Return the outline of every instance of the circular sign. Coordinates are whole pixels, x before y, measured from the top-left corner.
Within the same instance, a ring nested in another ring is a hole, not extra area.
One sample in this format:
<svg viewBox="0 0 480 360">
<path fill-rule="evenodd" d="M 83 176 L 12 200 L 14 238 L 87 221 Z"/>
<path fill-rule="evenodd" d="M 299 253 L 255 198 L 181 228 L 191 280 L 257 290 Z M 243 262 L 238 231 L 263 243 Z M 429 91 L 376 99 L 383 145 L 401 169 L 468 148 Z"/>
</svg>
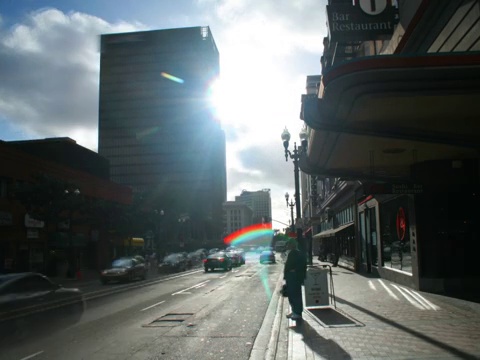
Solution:
<svg viewBox="0 0 480 360">
<path fill-rule="evenodd" d="M 404 210 L 400 207 L 397 213 L 396 222 L 397 235 L 400 241 L 403 241 L 405 237 L 406 233 L 406 227 L 407 229 L 406 222 L 406 218 Z"/>
<path fill-rule="evenodd" d="M 387 0 L 359 0 L 359 5 L 360 7 L 366 14 L 371 15 L 377 15 L 381 13 L 386 9 L 387 5 Z"/>
</svg>

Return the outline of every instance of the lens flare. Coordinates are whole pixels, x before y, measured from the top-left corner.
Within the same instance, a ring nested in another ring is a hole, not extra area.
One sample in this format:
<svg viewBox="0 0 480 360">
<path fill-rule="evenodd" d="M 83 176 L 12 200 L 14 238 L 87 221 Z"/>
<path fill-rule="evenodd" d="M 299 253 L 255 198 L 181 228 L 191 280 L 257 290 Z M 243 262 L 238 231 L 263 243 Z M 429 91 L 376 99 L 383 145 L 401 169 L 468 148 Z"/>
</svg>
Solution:
<svg viewBox="0 0 480 360">
<path fill-rule="evenodd" d="M 229 245 L 236 246 L 247 243 L 251 242 L 256 244 L 260 242 L 270 244 L 273 238 L 274 233 L 272 229 L 272 223 L 263 223 L 261 224 L 255 224 L 241 229 L 231 234 L 224 238 L 224 243 Z"/>
<path fill-rule="evenodd" d="M 161 72 L 161 76 L 169 80 L 182 84 L 184 83 L 184 80 L 175 76 L 172 75 L 165 72 Z"/>
</svg>

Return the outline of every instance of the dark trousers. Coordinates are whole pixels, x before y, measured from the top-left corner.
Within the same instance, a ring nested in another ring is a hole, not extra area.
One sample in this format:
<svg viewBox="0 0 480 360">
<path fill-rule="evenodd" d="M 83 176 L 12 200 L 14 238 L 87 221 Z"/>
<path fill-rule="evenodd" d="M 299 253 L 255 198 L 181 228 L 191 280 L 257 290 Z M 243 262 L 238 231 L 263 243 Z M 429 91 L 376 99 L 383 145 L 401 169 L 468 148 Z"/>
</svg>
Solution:
<svg viewBox="0 0 480 360">
<path fill-rule="evenodd" d="M 287 288 L 288 299 L 293 313 L 300 315 L 302 314 L 303 310 L 302 287 L 301 289 L 302 283 L 298 279 L 296 272 L 287 272 L 285 280 L 286 280 Z"/>
</svg>

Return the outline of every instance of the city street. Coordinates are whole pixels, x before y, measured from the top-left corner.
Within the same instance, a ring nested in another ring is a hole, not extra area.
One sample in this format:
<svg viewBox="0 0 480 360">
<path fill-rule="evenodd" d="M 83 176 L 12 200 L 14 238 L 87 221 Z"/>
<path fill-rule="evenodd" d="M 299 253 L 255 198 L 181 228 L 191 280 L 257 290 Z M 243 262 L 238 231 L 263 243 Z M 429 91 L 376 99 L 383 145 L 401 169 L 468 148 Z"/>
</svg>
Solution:
<svg viewBox="0 0 480 360">
<path fill-rule="evenodd" d="M 112 284 L 104 286 L 91 282 L 84 290 L 88 308 L 77 323 L 61 330 L 10 343 L 2 349 L 1 359 L 210 359 L 248 359 L 255 339 L 260 328 L 272 294 L 282 269 L 280 264 L 259 264 L 257 256 L 250 256 L 245 265 L 227 272 L 219 271 L 205 273 L 202 268 L 127 284 Z"/>
</svg>

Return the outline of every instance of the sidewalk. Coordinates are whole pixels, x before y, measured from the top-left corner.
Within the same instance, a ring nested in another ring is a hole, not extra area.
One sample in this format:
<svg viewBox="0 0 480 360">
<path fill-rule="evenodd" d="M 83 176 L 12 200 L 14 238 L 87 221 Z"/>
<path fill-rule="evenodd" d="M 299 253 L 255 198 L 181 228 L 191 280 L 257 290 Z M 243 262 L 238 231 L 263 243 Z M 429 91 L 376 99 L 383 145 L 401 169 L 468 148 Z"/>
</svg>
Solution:
<svg viewBox="0 0 480 360">
<path fill-rule="evenodd" d="M 278 329 L 273 329 L 273 333 L 279 334 L 275 351 L 268 350 L 266 358 L 295 360 L 316 359 L 480 359 L 480 304 L 421 292 L 378 278 L 358 274 L 345 269 L 336 267 L 332 269 L 337 308 L 305 310 L 304 320 L 300 325 L 284 317 L 290 310 L 287 298 L 281 298 L 278 308 L 277 321 Z"/>
<path fill-rule="evenodd" d="M 57 284 L 61 284 L 62 286 L 67 287 L 86 286 L 93 283 L 99 282 L 99 271 L 95 270 L 85 269 L 87 270 L 81 270 L 81 272 L 74 277 L 70 278 L 63 276 L 49 277 L 51 281 Z"/>
</svg>

